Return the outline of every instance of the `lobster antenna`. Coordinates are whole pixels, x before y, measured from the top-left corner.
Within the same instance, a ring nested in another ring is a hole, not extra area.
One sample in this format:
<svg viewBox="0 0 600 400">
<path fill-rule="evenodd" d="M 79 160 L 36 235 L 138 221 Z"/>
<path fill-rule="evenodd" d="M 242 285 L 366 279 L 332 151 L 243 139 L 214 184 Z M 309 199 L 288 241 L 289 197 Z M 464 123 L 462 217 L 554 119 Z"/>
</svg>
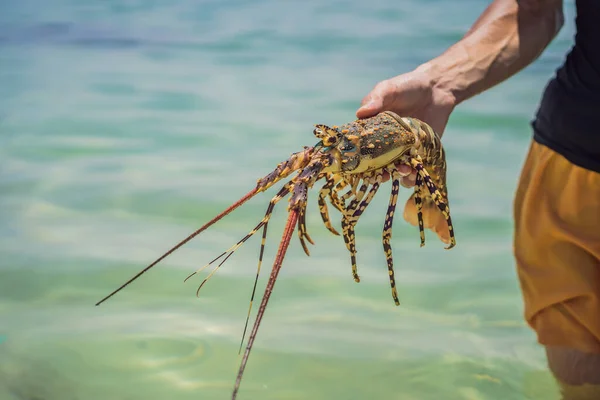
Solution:
<svg viewBox="0 0 600 400">
<path fill-rule="evenodd" d="M 266 241 L 268 224 L 276 204 L 288 194 L 290 189 L 292 186 L 292 182 L 288 182 L 271 200 L 265 214 L 263 228 L 263 232 L 256 275 L 251 295 L 249 307 L 239 348 L 238 354 L 241 354 L 241 352 L 250 317 L 259 277 L 264 254 Z"/>
<path fill-rule="evenodd" d="M 279 272 L 280 270 L 298 220 L 299 215 L 298 210 L 294 209 L 290 211 L 279 248 L 273 266 L 257 315 L 255 322 L 249 337 L 248 343 L 242 358 L 232 395 L 232 400 L 235 400 L 237 395 L 245 367 L 262 319 Z"/>
<path fill-rule="evenodd" d="M 188 237 L 181 241 L 165 253 L 149 265 L 143 269 L 111 293 L 95 304 L 97 306 L 101 304 L 123 289 L 157 264 L 199 234 L 239 207 L 251 198 L 258 192 L 257 187 L 249 192 L 236 202 L 214 218 L 191 234 Z"/>
</svg>

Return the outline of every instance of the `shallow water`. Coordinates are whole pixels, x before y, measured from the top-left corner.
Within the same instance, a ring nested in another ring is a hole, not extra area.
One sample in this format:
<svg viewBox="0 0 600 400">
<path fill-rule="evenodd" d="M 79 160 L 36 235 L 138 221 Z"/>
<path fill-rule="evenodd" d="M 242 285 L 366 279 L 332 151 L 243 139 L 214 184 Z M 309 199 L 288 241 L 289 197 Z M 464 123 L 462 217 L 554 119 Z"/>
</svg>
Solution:
<svg viewBox="0 0 600 400">
<path fill-rule="evenodd" d="M 256 267 L 258 236 L 241 248 L 195 298 L 199 278 L 182 284 L 183 278 L 244 235 L 259 220 L 271 195 L 256 198 L 99 308 L 95 302 L 252 187 L 254 182 L 293 152 L 313 143 L 313 123 L 339 124 L 352 119 L 360 100 L 377 81 L 409 70 L 443 51 L 463 34 L 488 2 L 482 0 L 448 1 L 299 2 L 255 1 L 125 1 L 79 2 L 71 0 L 7 0 L 0 7 L 0 367 L 0 400 L 141 399 L 221 399 L 229 397 L 240 358 L 237 353 Z M 308 225 L 315 244 L 308 259 L 294 238 L 244 375 L 239 399 L 554 399 L 557 394 L 534 336 L 522 320 L 522 305 L 511 252 L 511 201 L 531 134 L 529 124 L 546 81 L 560 63 L 573 37 L 573 3 L 567 2 L 567 26 L 537 62 L 502 85 L 461 105 L 451 118 L 444 140 L 448 155 L 450 196 L 458 243 L 449 253 L 430 233 L 426 247 L 419 248 L 417 231 L 400 219 L 394 224 L 394 252 L 402 307 L 393 306 L 380 239 L 387 195 L 378 196 L 357 225 L 360 284 L 353 283 L 346 246 L 323 227 L 312 195 Z M 286 215 L 283 207 L 275 211 L 265 262 L 269 268 Z M 258 290 L 261 294 L 269 271 L 265 267 Z"/>
</svg>

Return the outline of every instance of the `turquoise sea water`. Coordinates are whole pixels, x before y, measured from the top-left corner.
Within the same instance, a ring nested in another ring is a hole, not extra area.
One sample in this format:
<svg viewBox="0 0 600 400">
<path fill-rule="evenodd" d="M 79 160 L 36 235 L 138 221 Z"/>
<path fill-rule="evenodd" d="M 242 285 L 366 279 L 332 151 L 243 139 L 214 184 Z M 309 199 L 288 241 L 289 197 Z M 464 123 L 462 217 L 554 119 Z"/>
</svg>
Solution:
<svg viewBox="0 0 600 400">
<path fill-rule="evenodd" d="M 182 279 L 243 236 L 261 218 L 270 194 L 260 195 L 99 308 L 95 302 L 254 186 L 254 181 L 304 145 L 313 145 L 312 127 L 314 123 L 339 124 L 351 120 L 360 101 L 377 81 L 402 73 L 435 56 L 461 37 L 488 2 L 481 0 L 439 1 L 310 1 L 300 2 L 223 0 L 141 1 L 7 0 L 0 7 L 0 400 L 193 399 L 229 399 L 240 358 L 237 353 L 256 267 L 259 236 L 245 245 L 195 297 L 200 278 L 182 284 Z M 426 247 L 419 248 L 418 231 L 397 218 L 393 240 L 401 308 L 393 305 L 380 238 L 388 196 L 380 193 L 358 223 L 357 240 L 361 284 L 353 283 L 345 244 L 322 226 L 312 193 L 308 225 L 315 244 L 308 259 L 294 237 L 246 369 L 239 399 L 556 399 L 556 391 L 535 338 L 522 320 L 522 304 L 511 253 L 512 197 L 531 134 L 529 124 L 546 81 L 561 62 L 573 38 L 573 3 L 567 2 L 566 27 L 537 62 L 507 82 L 457 108 L 443 137 L 448 156 L 450 201 L 459 245 L 449 252 L 429 233 Z M 284 206 L 275 211 L 259 292 L 263 290 L 285 218 Z"/>
</svg>

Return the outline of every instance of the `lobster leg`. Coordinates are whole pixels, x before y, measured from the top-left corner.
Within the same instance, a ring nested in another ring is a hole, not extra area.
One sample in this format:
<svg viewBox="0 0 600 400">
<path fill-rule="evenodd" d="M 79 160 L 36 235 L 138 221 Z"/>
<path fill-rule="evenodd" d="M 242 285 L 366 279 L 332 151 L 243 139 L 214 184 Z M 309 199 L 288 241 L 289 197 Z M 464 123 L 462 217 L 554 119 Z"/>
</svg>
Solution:
<svg viewBox="0 0 600 400">
<path fill-rule="evenodd" d="M 411 159 L 411 165 L 418 173 L 422 178 L 430 193 L 433 200 L 442 213 L 447 222 L 451 241 L 449 246 L 444 249 L 450 249 L 456 245 L 456 239 L 455 241 L 454 231 L 450 215 L 450 211 L 447 203 L 428 173 L 424 167 L 421 159 L 418 155 Z"/>
<path fill-rule="evenodd" d="M 247 329 L 248 323 L 252 308 L 261 267 L 265 248 L 268 224 L 268 218 L 263 227 L 263 232 L 256 275 L 251 295 L 249 307 L 240 344 L 239 353 L 241 350 Z M 283 192 L 283 188 L 270 202 L 265 215 L 265 218 L 271 215 L 273 211 L 275 204 L 288 194 L 292 186 L 291 182 L 286 185 L 287 191 Z"/>
<path fill-rule="evenodd" d="M 331 195 L 333 187 L 337 184 L 339 178 L 337 178 L 332 175 L 327 175 L 326 179 L 326 183 L 319 192 L 318 203 L 320 214 L 325 225 L 327 229 L 335 235 L 339 235 L 339 234 L 332 225 L 329 216 L 329 214 L 325 199 L 326 197 Z"/>
<path fill-rule="evenodd" d="M 353 210 L 351 215 L 343 218 L 342 221 L 342 225 L 344 238 L 351 254 L 352 272 L 355 282 L 361 282 L 357 272 L 355 237 L 354 228 L 359 218 L 371 201 L 379 188 L 381 181 L 381 175 L 376 176 L 376 182 L 372 185 L 365 199 L 361 202 L 359 206 Z"/>
<path fill-rule="evenodd" d="M 262 319 L 279 272 L 297 222 L 299 214 L 297 210 L 292 209 L 289 214 L 288 218 L 273 267 L 262 299 L 254 325 L 250 334 L 248 343 L 242 358 L 232 395 L 232 400 L 235 400 L 237 395 L 245 367 Z"/>
<path fill-rule="evenodd" d="M 363 180 L 363 185 L 358 190 L 356 196 L 349 205 L 347 209 L 344 213 L 341 221 L 343 236 L 347 249 L 351 253 L 352 269 L 353 278 L 357 283 L 360 282 L 360 277 L 358 276 L 356 264 L 356 256 L 355 240 L 352 228 L 352 234 L 351 231 L 350 224 L 352 223 L 351 218 L 352 214 L 359 206 L 368 188 L 368 180 Z"/>
<path fill-rule="evenodd" d="M 393 168 L 389 171 L 393 180 L 391 193 L 387 212 L 385 218 L 384 226 L 382 236 L 383 247 L 385 254 L 388 268 L 390 284 L 393 298 L 396 305 L 400 305 L 398 298 L 394 275 L 393 262 L 392 248 L 390 243 L 392 235 L 392 230 L 393 218 L 396 206 L 400 183 L 400 176 L 396 169 Z"/>
<path fill-rule="evenodd" d="M 343 205 L 346 201 L 352 197 L 352 196 L 357 194 L 357 189 L 360 178 L 358 178 L 352 177 L 351 187 L 350 190 L 343 195 L 340 200 Z"/>
<path fill-rule="evenodd" d="M 304 251 L 308 257 L 310 255 L 309 251 L 304 239 L 304 238 L 314 245 L 313 241 L 310 237 L 307 232 L 306 225 L 306 209 L 302 208 L 299 212 L 298 231 L 299 238 Z"/>
<path fill-rule="evenodd" d="M 415 191 L 414 199 L 415 205 L 417 212 L 417 216 L 420 234 L 420 238 L 421 242 L 420 247 L 422 247 L 425 245 L 425 241 L 424 224 L 422 210 L 422 202 L 421 195 L 422 185 L 423 181 L 421 176 L 417 173 L 416 179 L 414 193 Z"/>
<path fill-rule="evenodd" d="M 353 213 L 357 210 L 366 192 L 369 187 L 368 180 L 364 180 L 355 197 L 348 206 L 342 217 L 342 227 L 347 226 L 352 222 L 352 217 Z M 351 241 L 349 237 L 345 236 L 344 237 L 347 249 L 351 252 Z"/>
<path fill-rule="evenodd" d="M 339 197 L 338 195 L 341 190 L 345 188 L 348 184 L 346 181 L 343 180 L 340 182 L 334 187 L 329 196 L 332 204 L 340 213 L 344 214 L 345 212 L 345 206 L 342 201 Z"/>
</svg>

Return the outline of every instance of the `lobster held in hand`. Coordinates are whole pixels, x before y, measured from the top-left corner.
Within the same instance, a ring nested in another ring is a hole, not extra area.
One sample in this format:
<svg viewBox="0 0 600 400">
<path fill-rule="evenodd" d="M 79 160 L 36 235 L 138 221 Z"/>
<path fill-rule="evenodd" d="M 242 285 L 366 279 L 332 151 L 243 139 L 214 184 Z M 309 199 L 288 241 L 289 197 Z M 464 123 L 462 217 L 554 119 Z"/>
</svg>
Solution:
<svg viewBox="0 0 600 400">
<path fill-rule="evenodd" d="M 393 264 L 390 243 L 393 218 L 395 211 L 400 178 L 395 165 L 404 164 L 413 167 L 418 173 L 414 192 L 407 204 L 407 212 L 415 207 L 420 232 L 421 246 L 425 244 L 423 213 L 424 208 L 429 214 L 434 206 L 438 207 L 447 223 L 448 229 L 447 235 L 442 235 L 451 248 L 456 244 L 450 215 L 446 185 L 446 168 L 445 153 L 438 136 L 425 122 L 412 118 L 403 118 L 392 112 L 383 112 L 372 118 L 354 121 L 337 128 L 318 125 L 314 132 L 328 148 L 334 160 L 324 171 L 330 174 L 325 178 L 329 181 L 320 192 L 319 206 L 324 223 L 332 233 L 338 234 L 331 226 L 324 197 L 329 195 L 331 202 L 343 213 L 342 222 L 343 234 L 346 245 L 351 254 L 353 277 L 358 282 L 354 228 L 358 220 L 378 190 L 386 172 L 392 177 L 392 191 L 384 225 L 383 242 L 388 266 L 394 301 L 399 304 L 394 286 Z M 347 186 L 351 186 L 350 191 L 339 200 L 338 193 Z M 345 200 L 350 200 L 350 205 L 345 205 Z M 363 184 L 356 190 L 361 180 Z"/>
<path fill-rule="evenodd" d="M 354 281 L 359 282 L 356 252 L 355 228 L 359 219 L 387 177 L 391 177 L 392 187 L 382 233 L 382 240 L 394 303 L 399 305 L 395 282 L 391 242 L 392 228 L 401 178 L 395 166 L 402 164 L 410 166 L 418 172 L 414 192 L 406 203 L 404 218 L 419 227 L 421 246 L 425 244 L 424 221 L 441 216 L 445 219 L 448 231 L 438 233 L 441 240 L 449 244 L 447 250 L 456 244 L 448 203 L 445 153 L 438 135 L 425 122 L 386 111 L 368 119 L 361 119 L 339 126 L 316 125 L 313 133 L 320 141 L 314 146 L 305 148 L 277 166 L 273 171 L 257 181 L 256 187 L 227 209 L 183 240 L 95 305 L 100 304 L 128 285 L 170 254 L 259 193 L 267 190 L 280 181 L 296 173 L 271 200 L 261 221 L 243 238 L 210 262 L 189 276 L 186 280 L 222 258 L 222 260 L 200 284 L 198 291 L 237 249 L 262 228 L 263 232 L 257 271 L 242 340 L 245 336 L 264 253 L 268 224 L 275 206 L 289 194 L 288 207 L 289 216 L 272 269 L 241 363 L 232 396 L 235 400 L 250 352 L 293 233 L 296 228 L 304 251 L 309 254 L 305 240 L 314 244 L 307 232 L 305 218 L 309 190 L 320 180 L 325 181 L 318 195 L 319 210 L 326 228 L 338 236 L 338 231 L 333 227 L 327 205 L 328 200 L 341 214 L 342 235 L 350 256 Z M 415 214 L 417 223 L 410 221 Z"/>
</svg>

